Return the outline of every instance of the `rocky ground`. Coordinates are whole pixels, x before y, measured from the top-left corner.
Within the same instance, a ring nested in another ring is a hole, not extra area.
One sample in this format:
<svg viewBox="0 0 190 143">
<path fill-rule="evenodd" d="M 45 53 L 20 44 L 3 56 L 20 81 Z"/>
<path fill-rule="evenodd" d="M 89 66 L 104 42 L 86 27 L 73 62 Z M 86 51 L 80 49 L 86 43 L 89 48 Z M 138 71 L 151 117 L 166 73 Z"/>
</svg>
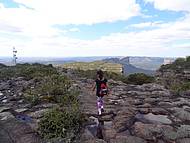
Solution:
<svg viewBox="0 0 190 143">
<path fill-rule="evenodd" d="M 89 119 L 89 123 L 87 124 L 82 137 L 83 141 L 89 143 L 97 142 L 120 143 L 190 143 L 190 96 L 184 97 L 175 97 L 167 90 L 164 87 L 157 84 L 147 84 L 140 86 L 131 85 L 127 85 L 121 82 L 117 82 L 110 80 L 109 82 L 111 86 L 112 92 L 110 95 L 105 97 L 105 113 L 100 117 L 97 116 L 96 103 L 96 98 L 94 94 L 89 90 L 89 85 L 94 81 L 88 80 L 78 81 L 78 83 L 81 87 L 82 91 L 84 91 L 81 96 L 81 100 L 83 107 L 83 111 L 88 115 Z"/>
<path fill-rule="evenodd" d="M 91 87 L 93 80 L 81 78 L 75 78 L 76 83 L 72 86 L 81 89 L 80 99 L 82 111 L 88 117 L 88 121 L 85 124 L 80 142 L 93 143 L 97 142 L 102 143 L 106 142 L 111 143 L 190 143 L 190 96 L 175 96 L 162 86 L 157 84 L 132 85 L 128 85 L 118 81 L 108 80 L 111 88 L 111 93 L 109 96 L 105 96 L 105 111 L 102 116 L 97 116 L 96 101 L 95 93 L 91 92 Z M 28 86 L 32 88 L 35 83 L 33 80 L 27 81 L 22 78 L 16 78 L 8 81 L 0 81 L 0 143 L 41 143 L 42 141 L 37 132 L 37 124 L 45 111 L 58 105 L 49 103 L 44 103 L 31 107 L 31 105 L 23 100 L 22 89 Z"/>
<path fill-rule="evenodd" d="M 30 80 L 28 81 L 22 78 L 16 78 L 6 81 L 0 81 L 0 143 L 41 143 L 42 141 L 37 132 L 38 124 L 38 123 L 44 112 L 53 107 L 57 106 L 56 104 L 48 103 L 49 104 L 46 103 L 34 106 L 31 106 L 31 103 L 26 102 L 23 97 L 23 89 L 27 87 L 33 88 L 35 84 L 36 84 L 34 80 Z"/>
</svg>

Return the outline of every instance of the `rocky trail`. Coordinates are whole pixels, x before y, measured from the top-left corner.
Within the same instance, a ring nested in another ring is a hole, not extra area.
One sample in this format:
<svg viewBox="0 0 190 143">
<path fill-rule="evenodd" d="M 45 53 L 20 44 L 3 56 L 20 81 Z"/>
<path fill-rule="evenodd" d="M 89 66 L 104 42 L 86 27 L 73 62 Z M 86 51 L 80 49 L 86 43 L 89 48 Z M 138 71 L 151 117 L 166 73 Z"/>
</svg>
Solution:
<svg viewBox="0 0 190 143">
<path fill-rule="evenodd" d="M 111 93 L 109 96 L 105 96 L 105 111 L 101 116 L 97 116 L 96 101 L 95 93 L 91 92 L 91 86 L 94 80 L 82 78 L 74 78 L 75 83 L 72 86 L 81 90 L 80 99 L 82 112 L 87 116 L 88 120 L 85 125 L 80 142 L 91 143 L 99 142 L 97 143 L 172 143 L 190 143 L 190 96 L 175 96 L 162 86 L 154 83 L 141 85 L 128 85 L 118 81 L 109 80 L 109 84 L 111 88 Z M 43 113 L 52 108 L 58 105 L 51 103 L 43 103 L 32 107 L 22 99 L 22 89 L 26 86 L 33 86 L 34 81 L 26 81 L 20 77 L 9 81 L 0 81 L 0 143 L 41 143 L 42 141 L 37 132 L 37 124 L 43 115 Z"/>
<path fill-rule="evenodd" d="M 80 80 L 76 82 L 80 87 L 83 92 L 81 94 L 81 103 L 83 111 L 88 117 L 89 121 L 86 125 L 84 132 L 82 136 L 82 142 L 91 143 L 95 142 L 122 143 L 190 143 L 190 97 L 175 97 L 166 89 L 164 87 L 157 84 L 145 84 L 141 86 L 133 85 L 129 85 L 111 80 L 108 82 L 111 86 L 112 94 L 108 96 L 105 96 L 105 111 L 101 116 L 97 116 L 96 102 L 96 98 L 95 94 L 91 92 L 89 87 L 93 82 L 93 80 Z"/>
</svg>

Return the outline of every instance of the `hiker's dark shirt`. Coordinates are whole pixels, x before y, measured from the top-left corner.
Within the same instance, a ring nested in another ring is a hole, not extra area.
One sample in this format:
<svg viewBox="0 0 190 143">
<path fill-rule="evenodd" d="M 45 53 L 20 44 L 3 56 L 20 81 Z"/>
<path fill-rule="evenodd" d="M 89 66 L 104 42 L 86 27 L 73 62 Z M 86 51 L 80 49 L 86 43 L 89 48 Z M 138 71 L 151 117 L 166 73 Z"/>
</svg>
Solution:
<svg viewBox="0 0 190 143">
<path fill-rule="evenodd" d="M 101 97 L 103 95 L 100 95 L 101 84 L 103 83 L 107 84 L 107 78 L 106 80 L 105 78 L 101 80 L 97 79 L 95 80 L 96 84 L 96 96 Z"/>
</svg>

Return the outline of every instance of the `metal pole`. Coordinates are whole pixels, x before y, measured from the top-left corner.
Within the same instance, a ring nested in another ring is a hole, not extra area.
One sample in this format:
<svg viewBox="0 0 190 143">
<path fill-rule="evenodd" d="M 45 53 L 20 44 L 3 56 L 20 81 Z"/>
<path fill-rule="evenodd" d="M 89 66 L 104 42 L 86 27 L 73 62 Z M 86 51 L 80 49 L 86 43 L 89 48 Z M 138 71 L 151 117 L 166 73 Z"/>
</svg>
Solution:
<svg viewBox="0 0 190 143">
<path fill-rule="evenodd" d="M 14 46 L 13 48 L 13 64 L 16 65 L 17 64 L 17 60 L 16 62 L 17 59 L 17 55 L 16 57 L 17 51 Z"/>
</svg>

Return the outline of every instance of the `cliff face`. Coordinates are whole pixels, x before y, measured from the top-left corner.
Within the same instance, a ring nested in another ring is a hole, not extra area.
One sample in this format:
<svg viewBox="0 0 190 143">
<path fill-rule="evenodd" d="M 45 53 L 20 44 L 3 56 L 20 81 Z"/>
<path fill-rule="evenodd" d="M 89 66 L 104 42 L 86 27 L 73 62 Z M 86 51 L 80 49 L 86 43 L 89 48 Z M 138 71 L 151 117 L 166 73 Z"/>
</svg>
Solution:
<svg viewBox="0 0 190 143">
<path fill-rule="evenodd" d="M 125 75 L 127 75 L 137 73 L 144 73 L 149 75 L 153 75 L 154 73 L 154 71 L 152 70 L 147 70 L 135 67 L 134 65 L 130 64 L 129 57 L 124 57 L 126 58 L 118 59 L 120 58 L 115 58 L 105 59 L 102 61 L 113 63 L 117 63 L 122 64 L 123 68 L 124 71 L 123 71 Z"/>
<path fill-rule="evenodd" d="M 189 96 L 190 94 L 190 58 L 185 58 L 187 59 L 178 59 L 174 62 L 171 64 L 161 66 L 161 68 L 157 71 L 157 75 L 156 73 L 158 83 L 162 84 L 163 85 L 169 89 L 171 89 L 175 94 L 183 96 Z"/>
</svg>

